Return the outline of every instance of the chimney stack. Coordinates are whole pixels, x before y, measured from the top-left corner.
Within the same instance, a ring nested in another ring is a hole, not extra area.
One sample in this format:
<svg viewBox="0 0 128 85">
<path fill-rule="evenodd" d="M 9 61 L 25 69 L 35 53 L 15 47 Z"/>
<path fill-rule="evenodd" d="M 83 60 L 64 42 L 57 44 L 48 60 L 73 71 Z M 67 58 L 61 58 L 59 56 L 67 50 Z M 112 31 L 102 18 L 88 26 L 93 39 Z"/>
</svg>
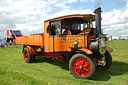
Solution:
<svg viewBox="0 0 128 85">
<path fill-rule="evenodd" d="M 96 27 L 96 31 L 97 31 L 96 35 L 98 38 L 101 33 L 101 12 L 102 12 L 100 7 L 96 9 L 95 10 L 94 12 L 95 14 Z"/>
</svg>

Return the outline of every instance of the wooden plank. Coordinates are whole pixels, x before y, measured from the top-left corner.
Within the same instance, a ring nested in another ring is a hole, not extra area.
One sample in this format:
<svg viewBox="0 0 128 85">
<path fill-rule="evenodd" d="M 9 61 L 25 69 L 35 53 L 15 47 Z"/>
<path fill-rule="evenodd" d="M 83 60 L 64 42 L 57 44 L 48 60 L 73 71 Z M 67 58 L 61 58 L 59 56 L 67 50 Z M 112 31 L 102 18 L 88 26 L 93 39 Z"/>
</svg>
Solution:
<svg viewBox="0 0 128 85">
<path fill-rule="evenodd" d="M 32 36 L 28 36 L 18 37 L 16 39 L 16 44 L 20 44 L 29 45 L 39 46 L 43 46 L 44 45 L 43 42 L 44 42 L 43 35 L 30 35 Z"/>
</svg>

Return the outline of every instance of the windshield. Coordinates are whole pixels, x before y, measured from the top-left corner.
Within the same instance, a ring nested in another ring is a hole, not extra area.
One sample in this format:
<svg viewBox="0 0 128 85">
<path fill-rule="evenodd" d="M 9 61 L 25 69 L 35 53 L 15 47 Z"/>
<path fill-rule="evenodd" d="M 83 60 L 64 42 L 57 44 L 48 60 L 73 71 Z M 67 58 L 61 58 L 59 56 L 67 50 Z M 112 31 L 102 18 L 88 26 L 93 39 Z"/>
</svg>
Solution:
<svg viewBox="0 0 128 85">
<path fill-rule="evenodd" d="M 86 17 L 88 18 L 69 18 L 56 21 L 51 22 L 50 24 L 50 28 L 48 29 L 49 31 L 47 32 L 51 35 L 74 35 L 79 34 L 85 29 L 89 28 L 93 28 L 94 20 L 90 19 L 92 18 Z"/>
<path fill-rule="evenodd" d="M 91 18 L 89 21 L 85 19 L 85 20 L 82 18 L 68 18 L 70 19 L 66 19 L 62 20 L 62 35 L 65 30 L 66 29 L 70 30 L 73 36 L 74 35 L 81 33 L 84 29 L 89 28 L 93 28 L 93 24 L 91 20 Z"/>
</svg>

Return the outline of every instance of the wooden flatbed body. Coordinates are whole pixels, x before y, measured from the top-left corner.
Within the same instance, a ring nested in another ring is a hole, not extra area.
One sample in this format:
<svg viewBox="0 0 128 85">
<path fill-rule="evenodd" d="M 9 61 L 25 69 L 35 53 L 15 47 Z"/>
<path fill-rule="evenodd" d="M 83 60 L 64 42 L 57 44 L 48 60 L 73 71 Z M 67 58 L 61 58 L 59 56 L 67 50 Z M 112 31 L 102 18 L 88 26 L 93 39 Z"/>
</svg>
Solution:
<svg viewBox="0 0 128 85">
<path fill-rule="evenodd" d="M 44 38 L 43 34 L 38 34 L 40 35 L 36 34 L 38 35 L 25 36 L 21 37 L 16 37 L 16 44 L 30 45 L 35 46 L 43 46 L 44 42 L 43 44 L 44 41 L 44 39 L 43 36 Z"/>
</svg>

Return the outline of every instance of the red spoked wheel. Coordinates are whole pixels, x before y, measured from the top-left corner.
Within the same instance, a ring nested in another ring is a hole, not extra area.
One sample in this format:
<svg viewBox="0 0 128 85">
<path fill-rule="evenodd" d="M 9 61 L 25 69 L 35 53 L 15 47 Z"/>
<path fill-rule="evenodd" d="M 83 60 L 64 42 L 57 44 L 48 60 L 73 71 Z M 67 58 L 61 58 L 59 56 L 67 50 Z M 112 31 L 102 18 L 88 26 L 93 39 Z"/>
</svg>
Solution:
<svg viewBox="0 0 128 85">
<path fill-rule="evenodd" d="M 90 70 L 90 65 L 88 61 L 82 58 L 80 58 L 76 59 L 73 63 L 73 68 L 76 74 L 80 76 L 85 76 L 89 74 Z"/>
<path fill-rule="evenodd" d="M 28 54 L 27 50 L 24 50 L 24 58 L 26 62 L 28 59 Z"/>
<path fill-rule="evenodd" d="M 29 49 L 26 47 L 25 46 L 23 51 L 24 53 L 23 52 L 25 62 L 30 63 L 34 61 L 35 60 L 35 56 L 34 55 L 30 55 Z"/>
<path fill-rule="evenodd" d="M 78 54 L 73 55 L 70 60 L 69 63 L 69 67 L 70 71 L 74 77 L 82 79 L 87 79 L 91 78 L 94 74 L 95 72 L 96 66 L 95 62 L 93 58 L 90 57 L 92 56 L 87 56 L 81 53 L 76 53 Z"/>
</svg>

